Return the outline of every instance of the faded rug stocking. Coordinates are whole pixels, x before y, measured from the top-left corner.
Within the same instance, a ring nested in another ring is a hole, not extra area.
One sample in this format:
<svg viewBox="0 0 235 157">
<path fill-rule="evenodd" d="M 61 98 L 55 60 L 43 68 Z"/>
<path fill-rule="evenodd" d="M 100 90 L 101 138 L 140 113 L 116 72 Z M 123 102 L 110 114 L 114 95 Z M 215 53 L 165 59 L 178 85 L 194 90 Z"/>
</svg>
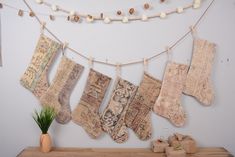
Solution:
<svg viewBox="0 0 235 157">
<path fill-rule="evenodd" d="M 125 118 L 126 125 L 133 130 L 140 140 L 147 140 L 151 138 L 152 132 L 152 126 L 150 117 L 151 115 L 151 111 L 156 100 L 160 92 L 161 86 L 161 81 L 158 80 L 145 73 L 142 82 L 141 82 L 139 87 L 133 100 L 129 106 Z"/>
<path fill-rule="evenodd" d="M 54 107 L 57 113 L 56 120 L 59 123 L 64 124 L 68 123 L 71 119 L 70 97 L 72 91 L 78 79 L 79 79 L 84 68 L 80 65 L 69 59 L 67 57 L 63 56 L 56 73 L 55 77 L 52 82 L 51 86 L 48 89 L 42 96 L 40 99 L 41 104 Z"/>
<path fill-rule="evenodd" d="M 75 123 L 83 127 L 84 129 L 88 134 L 91 138 L 97 138 L 101 135 L 102 131 L 101 123 L 100 121 L 99 108 L 102 102 L 106 92 L 111 80 L 111 78 L 92 69 L 91 68 L 87 81 L 86 86 L 80 101 L 76 108 L 75 109 L 72 114 L 72 118 Z"/>
<path fill-rule="evenodd" d="M 179 127 L 184 125 L 186 118 L 185 113 L 182 106 L 181 105 L 181 97 L 183 89 L 183 86 L 185 82 L 188 69 L 187 65 L 170 62 L 170 63 L 167 64 L 165 72 L 161 89 L 160 94 L 155 104 L 154 105 L 154 112 L 163 117 L 167 118 L 170 122 Z"/>
<path fill-rule="evenodd" d="M 108 105 L 105 109 L 101 117 L 101 121 L 103 130 L 108 133 L 115 142 L 120 143 L 121 143 L 125 142 L 128 138 L 128 134 L 125 122 L 125 115 L 131 101 L 132 101 L 137 90 L 137 86 L 136 86 L 129 82 L 120 78 L 116 79 L 116 84 L 112 94 Z"/>
<path fill-rule="evenodd" d="M 42 34 L 39 39 L 33 56 L 31 60 L 31 62 L 26 70 L 20 80 L 20 82 L 25 88 L 29 90 L 39 99 L 42 95 L 44 93 L 45 93 L 49 86 L 48 77 L 48 70 L 52 63 L 56 55 L 56 54 L 60 48 L 60 44 L 56 42 Z"/>
<path fill-rule="evenodd" d="M 199 39 L 195 39 L 194 44 L 194 48 L 193 52 L 192 61 L 187 77 L 183 93 L 190 95 L 194 97 L 200 102 L 205 105 L 211 105 L 212 102 L 214 97 L 214 94 L 210 77 L 215 53 L 215 44 L 210 42 L 206 40 Z"/>
</svg>

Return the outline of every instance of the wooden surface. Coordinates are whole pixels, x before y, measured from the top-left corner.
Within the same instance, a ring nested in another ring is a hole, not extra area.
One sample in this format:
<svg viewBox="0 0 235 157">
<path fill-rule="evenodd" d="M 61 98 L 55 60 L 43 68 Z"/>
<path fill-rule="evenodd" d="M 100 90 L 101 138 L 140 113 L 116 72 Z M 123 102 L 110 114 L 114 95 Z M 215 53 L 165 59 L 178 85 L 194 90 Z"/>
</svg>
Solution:
<svg viewBox="0 0 235 157">
<path fill-rule="evenodd" d="M 120 148 L 69 148 L 53 148 L 53 150 L 49 153 L 44 153 L 40 152 L 39 148 L 34 147 L 30 147 L 25 149 L 16 157 L 165 157 L 167 156 L 163 153 L 153 153 L 150 149 L 138 148 L 124 148 L 126 149 Z M 233 157 L 233 155 L 223 148 L 200 148 L 198 152 L 199 153 L 188 155 L 186 156 L 188 157 Z"/>
</svg>

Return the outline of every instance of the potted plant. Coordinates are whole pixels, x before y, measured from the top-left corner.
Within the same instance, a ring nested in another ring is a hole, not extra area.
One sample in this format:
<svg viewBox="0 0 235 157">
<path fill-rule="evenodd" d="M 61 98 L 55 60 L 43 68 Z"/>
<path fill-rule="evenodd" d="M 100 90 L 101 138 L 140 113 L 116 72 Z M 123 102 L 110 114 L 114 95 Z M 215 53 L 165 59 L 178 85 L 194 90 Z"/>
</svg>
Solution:
<svg viewBox="0 0 235 157">
<path fill-rule="evenodd" d="M 48 133 L 48 130 L 51 124 L 55 118 L 56 114 L 55 109 L 51 107 L 47 106 L 46 106 L 42 108 L 40 112 L 39 113 L 36 109 L 33 116 L 33 118 L 39 127 L 41 129 L 42 133 L 40 137 L 40 147 L 42 152 L 49 152 L 51 149 L 52 144 L 50 136 Z"/>
</svg>

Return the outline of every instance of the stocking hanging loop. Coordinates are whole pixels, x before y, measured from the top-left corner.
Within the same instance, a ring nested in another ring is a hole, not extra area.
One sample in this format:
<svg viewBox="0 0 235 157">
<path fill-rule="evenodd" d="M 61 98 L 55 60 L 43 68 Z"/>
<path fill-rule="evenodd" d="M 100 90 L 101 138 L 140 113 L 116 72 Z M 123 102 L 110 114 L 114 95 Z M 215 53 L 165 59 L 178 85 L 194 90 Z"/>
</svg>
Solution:
<svg viewBox="0 0 235 157">
<path fill-rule="evenodd" d="M 166 45 L 166 49 L 165 47 L 167 56 L 167 61 L 172 61 L 172 57 L 171 52 L 172 51 L 171 47 L 167 46 Z"/>
<path fill-rule="evenodd" d="M 145 58 L 143 58 L 143 63 L 144 69 L 143 67 L 145 73 L 146 72 L 148 71 L 148 60 Z"/>
<path fill-rule="evenodd" d="M 46 22 L 41 22 L 40 25 L 41 23 L 40 27 L 40 31 L 42 35 L 44 33 L 45 25 L 46 27 Z"/>
<path fill-rule="evenodd" d="M 197 32 L 195 26 L 190 26 L 191 33 L 194 39 L 197 35 Z"/>
<path fill-rule="evenodd" d="M 93 57 L 89 57 L 88 64 L 89 64 L 89 68 L 92 69 L 93 67 L 94 62 L 94 58 Z"/>
<path fill-rule="evenodd" d="M 62 53 L 63 57 L 65 54 L 65 50 L 68 46 L 68 42 L 64 42 L 62 45 Z"/>
<path fill-rule="evenodd" d="M 117 63 L 116 66 L 116 73 L 117 77 L 120 77 L 121 73 L 121 67 L 120 63 Z"/>
</svg>

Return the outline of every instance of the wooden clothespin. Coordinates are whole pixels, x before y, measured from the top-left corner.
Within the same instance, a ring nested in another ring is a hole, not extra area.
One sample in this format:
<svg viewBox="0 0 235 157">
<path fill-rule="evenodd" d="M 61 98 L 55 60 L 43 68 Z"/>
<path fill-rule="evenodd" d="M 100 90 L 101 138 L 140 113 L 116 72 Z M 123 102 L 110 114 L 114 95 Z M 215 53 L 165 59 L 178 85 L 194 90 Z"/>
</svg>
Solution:
<svg viewBox="0 0 235 157">
<path fill-rule="evenodd" d="M 94 61 L 93 63 L 94 59 L 93 57 L 89 57 L 88 64 L 89 64 L 89 68 L 93 68 L 93 67 Z"/>
<path fill-rule="evenodd" d="M 40 31 L 42 35 L 44 33 L 45 25 L 46 27 L 46 22 L 41 22 Z"/>
<path fill-rule="evenodd" d="M 148 59 L 144 58 L 143 59 L 143 63 L 144 69 L 143 67 L 145 73 L 146 72 L 148 71 Z"/>
<path fill-rule="evenodd" d="M 116 65 L 116 73 L 117 77 L 120 77 L 121 73 L 121 65 L 122 64 L 118 63 Z"/>
<path fill-rule="evenodd" d="M 196 36 L 197 32 L 194 26 L 190 26 L 191 33 L 194 39 Z"/>
<path fill-rule="evenodd" d="M 65 54 L 65 50 L 68 46 L 68 42 L 64 42 L 62 45 L 62 54 L 64 55 Z"/>
</svg>

